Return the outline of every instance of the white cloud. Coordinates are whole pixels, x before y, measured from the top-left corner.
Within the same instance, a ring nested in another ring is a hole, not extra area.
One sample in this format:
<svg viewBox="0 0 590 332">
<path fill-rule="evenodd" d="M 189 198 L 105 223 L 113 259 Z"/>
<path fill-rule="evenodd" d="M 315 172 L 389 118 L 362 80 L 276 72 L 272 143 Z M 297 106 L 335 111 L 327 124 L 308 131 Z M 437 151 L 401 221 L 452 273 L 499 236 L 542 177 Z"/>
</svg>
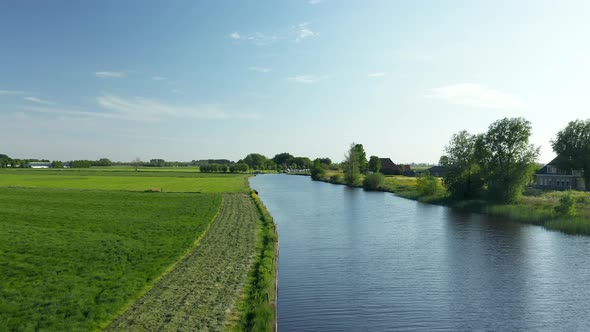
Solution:
<svg viewBox="0 0 590 332">
<path fill-rule="evenodd" d="M 295 76 L 286 78 L 290 81 L 300 83 L 311 84 L 316 83 L 327 78 L 326 76 L 306 75 L 299 75 Z"/>
<path fill-rule="evenodd" d="M 27 97 L 22 98 L 27 101 L 39 104 L 48 105 L 52 105 L 56 104 L 50 101 L 35 97 L 31 96 Z"/>
<path fill-rule="evenodd" d="M 277 36 L 272 35 L 268 35 L 258 32 L 251 34 L 247 35 L 243 35 L 237 32 L 234 32 L 229 35 L 232 40 L 241 41 L 245 42 L 250 43 L 257 46 L 263 46 L 271 44 L 275 42 L 279 39 Z"/>
<path fill-rule="evenodd" d="M 308 3 L 312 5 L 315 5 L 320 3 L 324 0 L 309 0 Z"/>
<path fill-rule="evenodd" d="M 124 72 L 104 71 L 97 71 L 99 72 L 95 72 L 94 75 L 99 78 L 123 78 L 127 76 L 128 75 Z"/>
<path fill-rule="evenodd" d="M 249 70 L 258 72 L 263 73 L 267 73 L 273 70 L 271 68 L 259 67 L 249 67 Z"/>
<path fill-rule="evenodd" d="M 459 83 L 435 88 L 431 90 L 432 94 L 427 95 L 426 97 L 440 99 L 455 104 L 476 107 L 498 109 L 519 107 L 523 106 L 523 101 L 518 96 L 497 90 L 484 87 L 478 84 L 470 83 Z"/>
<path fill-rule="evenodd" d="M 369 73 L 367 76 L 371 78 L 376 78 L 385 76 L 387 74 L 384 72 L 375 72 L 373 73 Z"/>
<path fill-rule="evenodd" d="M 167 80 L 167 78 L 166 77 L 158 76 L 154 76 L 153 75 L 152 80 L 156 81 L 160 81 Z"/>
<path fill-rule="evenodd" d="M 297 34 L 295 41 L 298 42 L 302 41 L 305 39 L 313 37 L 314 37 L 320 34 L 311 30 L 310 25 L 308 22 L 303 22 L 305 23 L 301 23 L 295 27 L 296 31 L 296 36 Z"/>
<path fill-rule="evenodd" d="M 22 91 L 6 90 L 0 90 L 0 95 L 14 95 L 23 94 L 26 92 Z"/>
</svg>

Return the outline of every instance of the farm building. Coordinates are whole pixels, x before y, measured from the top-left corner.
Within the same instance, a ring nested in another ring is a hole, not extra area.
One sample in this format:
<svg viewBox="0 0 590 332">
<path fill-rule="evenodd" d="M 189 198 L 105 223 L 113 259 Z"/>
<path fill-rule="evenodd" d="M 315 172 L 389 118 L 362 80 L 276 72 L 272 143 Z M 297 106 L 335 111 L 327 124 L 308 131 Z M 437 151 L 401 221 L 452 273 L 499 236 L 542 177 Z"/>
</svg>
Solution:
<svg viewBox="0 0 590 332">
<path fill-rule="evenodd" d="M 39 169 L 44 168 L 51 168 L 52 164 L 49 162 L 29 162 L 27 165 L 27 167 L 31 168 L 35 168 Z"/>
<path fill-rule="evenodd" d="M 556 158 L 546 165 L 535 174 L 536 180 L 536 187 L 541 189 L 564 190 L 569 190 L 571 189 L 584 191 L 590 188 L 586 188 L 583 177 L 582 178 L 583 170 L 567 170 L 561 169 L 556 166 Z"/>
<path fill-rule="evenodd" d="M 400 165 L 396 164 L 389 158 L 380 158 L 381 166 L 381 172 L 385 175 L 398 175 L 415 176 L 414 172 L 409 165 Z"/>
<path fill-rule="evenodd" d="M 430 168 L 427 171 L 430 175 L 438 177 L 444 177 L 446 174 L 445 168 L 442 166 L 434 166 Z"/>
</svg>

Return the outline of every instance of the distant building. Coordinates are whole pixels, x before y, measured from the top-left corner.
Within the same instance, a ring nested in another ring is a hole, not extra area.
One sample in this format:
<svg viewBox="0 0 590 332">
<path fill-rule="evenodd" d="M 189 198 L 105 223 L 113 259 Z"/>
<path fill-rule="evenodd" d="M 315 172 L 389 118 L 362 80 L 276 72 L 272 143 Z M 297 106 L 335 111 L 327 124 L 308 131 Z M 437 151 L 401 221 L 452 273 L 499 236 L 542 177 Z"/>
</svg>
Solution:
<svg viewBox="0 0 590 332">
<path fill-rule="evenodd" d="M 434 166 L 428 169 L 427 170 L 427 171 L 430 175 L 438 177 L 442 177 L 446 176 L 446 171 L 444 167 L 442 166 Z"/>
<path fill-rule="evenodd" d="M 380 158 L 381 166 L 381 172 L 385 175 L 398 175 L 415 176 L 415 172 L 412 170 L 410 165 L 400 165 L 396 164 L 389 158 Z"/>
<path fill-rule="evenodd" d="M 570 190 L 570 189 L 583 191 L 587 189 L 584 180 L 582 176 L 583 172 L 582 170 L 564 170 L 557 167 L 554 159 L 535 174 L 536 178 L 536 187 L 541 189 L 562 190 Z"/>
<path fill-rule="evenodd" d="M 26 167 L 39 169 L 44 168 L 51 168 L 52 164 L 49 162 L 29 162 Z"/>
</svg>

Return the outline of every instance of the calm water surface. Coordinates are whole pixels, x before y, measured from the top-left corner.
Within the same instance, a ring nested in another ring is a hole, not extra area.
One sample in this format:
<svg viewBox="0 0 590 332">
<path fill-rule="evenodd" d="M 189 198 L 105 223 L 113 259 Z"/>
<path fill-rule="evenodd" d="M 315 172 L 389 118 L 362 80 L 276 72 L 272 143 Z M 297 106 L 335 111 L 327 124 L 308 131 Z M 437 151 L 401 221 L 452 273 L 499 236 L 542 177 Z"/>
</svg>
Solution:
<svg viewBox="0 0 590 332">
<path fill-rule="evenodd" d="M 378 193 L 312 181 L 308 177 L 281 175 L 262 175 L 251 179 L 251 186 L 257 190 L 278 226 L 280 241 L 278 323 L 279 331 L 291 331 L 482 330 L 515 331 L 519 330 L 574 331 L 590 331 L 590 237 L 571 236 L 545 230 L 537 226 L 524 225 L 402 199 L 388 193 Z"/>
</svg>

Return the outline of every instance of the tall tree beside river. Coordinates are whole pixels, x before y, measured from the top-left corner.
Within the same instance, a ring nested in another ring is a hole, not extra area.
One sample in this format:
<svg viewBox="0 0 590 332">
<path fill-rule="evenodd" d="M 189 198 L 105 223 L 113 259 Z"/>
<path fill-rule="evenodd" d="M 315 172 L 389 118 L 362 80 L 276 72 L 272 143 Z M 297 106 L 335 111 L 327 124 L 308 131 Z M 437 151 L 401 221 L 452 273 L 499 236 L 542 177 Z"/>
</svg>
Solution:
<svg viewBox="0 0 590 332">
<path fill-rule="evenodd" d="M 531 123 L 523 118 L 504 118 L 491 124 L 486 134 L 480 138 L 480 144 L 476 144 L 476 151 L 480 146 L 480 164 L 484 172 L 488 188 L 488 196 L 491 200 L 506 203 L 517 201 L 522 194 L 523 189 L 534 172 L 535 163 L 539 153 L 539 148 L 529 143 L 529 139 L 532 131 Z"/>
<path fill-rule="evenodd" d="M 590 119 L 588 120 L 580 120 L 572 121 L 563 129 L 557 133 L 556 139 L 551 142 L 553 149 L 558 156 L 556 161 L 559 166 L 564 169 L 584 169 L 583 173 L 586 191 L 590 189 Z"/>
<path fill-rule="evenodd" d="M 444 178 L 444 183 L 452 197 L 456 199 L 468 199 L 479 198 L 483 193 L 483 181 L 480 167 L 475 157 L 475 143 L 478 136 L 470 134 L 464 130 L 453 135 L 449 143 L 445 149 L 445 155 L 440 158 L 440 164 L 446 169 L 446 175 Z"/>
<path fill-rule="evenodd" d="M 447 171 L 444 181 L 453 197 L 460 199 L 471 199 L 484 196 L 491 201 L 505 203 L 517 201 L 521 195 L 525 185 L 534 171 L 535 162 L 540 150 L 528 142 L 532 131 L 530 122 L 522 118 L 505 118 L 495 122 L 489 126 L 487 133 L 478 135 L 470 135 L 466 130 L 454 135 L 446 149 L 446 155 L 441 158 Z"/>
<path fill-rule="evenodd" d="M 348 152 L 346 153 L 344 163 L 343 161 L 344 179 L 346 184 L 351 185 L 358 185 L 360 181 L 360 175 L 361 173 L 360 168 L 361 158 L 364 157 L 364 148 L 363 150 L 363 154 L 360 153 L 359 144 L 362 149 L 362 144 L 352 143 Z M 365 158 L 365 163 L 367 163 L 366 160 Z"/>
</svg>

